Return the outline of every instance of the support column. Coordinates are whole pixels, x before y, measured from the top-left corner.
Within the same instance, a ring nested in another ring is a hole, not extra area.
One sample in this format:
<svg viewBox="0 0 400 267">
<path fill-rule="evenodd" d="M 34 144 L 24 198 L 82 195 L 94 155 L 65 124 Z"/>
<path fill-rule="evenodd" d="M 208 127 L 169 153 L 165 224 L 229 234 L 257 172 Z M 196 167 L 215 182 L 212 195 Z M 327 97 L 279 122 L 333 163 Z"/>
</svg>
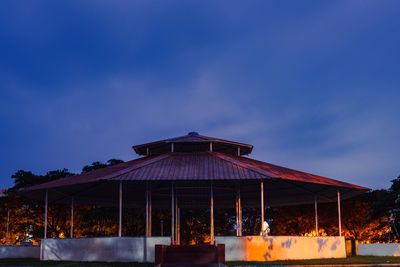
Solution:
<svg viewBox="0 0 400 267">
<path fill-rule="evenodd" d="M 235 196 L 236 208 L 236 236 L 239 236 L 239 218 L 238 203 L 238 194 L 237 192 Z"/>
<path fill-rule="evenodd" d="M 315 196 L 315 226 L 316 236 L 319 236 L 318 221 L 318 213 L 317 200 L 317 196 Z"/>
<path fill-rule="evenodd" d="M 171 245 L 174 245 L 175 243 L 175 211 L 174 213 L 175 208 L 174 199 L 175 201 L 174 190 L 174 182 L 172 182 L 171 195 Z"/>
<path fill-rule="evenodd" d="M 46 189 L 45 198 L 45 214 L 44 229 L 44 239 L 47 239 L 47 220 L 48 204 L 48 189 Z"/>
<path fill-rule="evenodd" d="M 264 192 L 263 181 L 261 181 L 261 189 L 260 187 L 261 191 L 261 235 L 264 236 L 263 226 L 264 220 Z"/>
<path fill-rule="evenodd" d="M 242 236 L 243 223 L 242 222 L 242 215 L 241 198 L 241 192 L 240 185 L 239 183 L 238 194 L 238 211 L 239 219 L 238 217 L 239 225 L 238 223 L 239 229 L 239 236 Z"/>
<path fill-rule="evenodd" d="M 148 184 L 146 181 L 146 219 L 145 236 L 148 237 L 149 235 L 149 195 Z"/>
<path fill-rule="evenodd" d="M 178 213 L 178 201 L 177 194 L 175 191 L 175 243 L 178 244 L 179 244 L 178 233 L 179 233 L 178 216 L 179 216 Z"/>
<path fill-rule="evenodd" d="M 118 236 L 121 237 L 122 235 L 122 181 L 120 181 L 119 186 L 119 219 Z"/>
<path fill-rule="evenodd" d="M 70 238 L 73 238 L 73 234 L 74 220 L 74 197 L 72 197 L 71 200 L 71 212 L 70 227 Z"/>
<path fill-rule="evenodd" d="M 9 229 L 9 221 L 10 215 L 10 211 L 8 208 L 7 215 L 7 220 L 6 235 L 6 245 L 8 245 Z"/>
<path fill-rule="evenodd" d="M 211 181 L 210 196 L 210 220 L 211 218 L 210 226 L 210 230 L 211 244 L 213 245 L 215 244 L 214 231 L 214 206 L 213 189 L 213 184 Z"/>
<path fill-rule="evenodd" d="M 338 205 L 338 217 L 339 235 L 340 237 L 342 232 L 341 229 L 341 215 L 340 200 L 340 193 L 341 192 L 337 191 Z"/>
<path fill-rule="evenodd" d="M 152 197 L 151 184 L 149 187 L 149 220 L 148 218 L 149 222 L 149 231 L 148 229 L 149 236 L 152 236 Z"/>
<path fill-rule="evenodd" d="M 180 208 L 178 208 L 177 211 L 177 222 L 178 220 L 177 226 L 178 224 L 177 231 L 177 244 L 180 244 Z"/>
</svg>

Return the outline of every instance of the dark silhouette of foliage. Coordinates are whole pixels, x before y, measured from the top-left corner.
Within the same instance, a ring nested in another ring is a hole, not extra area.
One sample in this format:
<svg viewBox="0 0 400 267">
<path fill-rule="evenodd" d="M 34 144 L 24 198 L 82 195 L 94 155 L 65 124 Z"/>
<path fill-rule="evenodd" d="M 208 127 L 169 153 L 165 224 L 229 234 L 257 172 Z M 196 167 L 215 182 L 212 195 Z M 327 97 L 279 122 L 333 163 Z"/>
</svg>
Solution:
<svg viewBox="0 0 400 267">
<path fill-rule="evenodd" d="M 392 180 L 392 185 L 390 189 L 389 190 L 389 203 L 394 203 L 391 207 L 391 212 L 390 216 L 391 220 L 390 225 L 395 238 L 400 240 L 400 176 L 396 179 Z"/>
<path fill-rule="evenodd" d="M 74 175 L 74 174 L 65 169 L 46 172 L 46 175 L 36 175 L 29 171 L 19 170 L 12 177 L 14 180 L 14 186 L 4 191 L 4 193 L 7 204 L 2 206 L 1 214 L 2 213 L 4 219 L 7 215 L 9 209 L 10 211 L 9 238 L 10 244 L 15 244 L 25 240 L 29 240 L 32 239 L 37 240 L 43 236 L 43 227 L 44 211 L 43 204 L 38 201 L 20 197 L 14 193 L 19 189 Z M 57 237 L 62 233 L 66 232 L 68 220 L 66 215 L 67 213 L 67 208 L 61 205 L 53 206 L 50 203 L 48 211 L 48 233 L 49 237 Z M 6 239 L 5 235 L 2 239 L 2 241 Z"/>
<path fill-rule="evenodd" d="M 87 165 L 82 168 L 82 173 L 86 173 L 92 171 L 107 167 L 115 165 L 121 163 L 125 162 L 124 161 L 117 159 L 111 159 L 106 162 L 108 163 L 103 163 L 98 161 L 94 162 L 90 165 Z"/>
</svg>

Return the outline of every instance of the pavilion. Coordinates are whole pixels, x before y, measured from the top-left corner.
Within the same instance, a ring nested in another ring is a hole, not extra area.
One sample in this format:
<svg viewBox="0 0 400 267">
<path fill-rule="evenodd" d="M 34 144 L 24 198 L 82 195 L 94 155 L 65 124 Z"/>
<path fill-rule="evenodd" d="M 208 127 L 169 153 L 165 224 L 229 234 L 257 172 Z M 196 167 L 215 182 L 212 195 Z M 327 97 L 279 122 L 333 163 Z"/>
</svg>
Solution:
<svg viewBox="0 0 400 267">
<path fill-rule="evenodd" d="M 368 191 L 367 188 L 283 167 L 252 159 L 247 156 L 252 152 L 252 145 L 235 142 L 201 135 L 194 131 L 184 136 L 133 146 L 135 151 L 141 158 L 94 171 L 22 189 L 19 193 L 27 197 L 40 200 L 45 202 L 44 238 L 41 243 L 41 260 L 119 261 L 153 262 L 154 258 L 154 244 L 180 244 L 179 212 L 180 208 L 210 208 L 210 239 L 212 243 L 225 243 L 227 260 L 260 261 L 270 260 L 345 257 L 345 241 L 341 233 L 340 201 Z M 283 206 L 305 204 L 315 204 L 315 227 L 318 235 L 318 203 L 337 202 L 338 206 L 338 236 L 301 237 L 297 236 L 242 236 L 242 207 L 260 207 L 260 222 L 263 223 L 265 206 Z M 118 237 L 90 238 L 73 238 L 73 213 L 74 205 L 88 205 L 119 206 L 119 218 Z M 47 238 L 47 203 L 71 205 L 71 238 L 61 239 Z M 122 237 L 122 207 L 146 207 L 146 237 Z M 232 208 L 236 206 L 236 236 L 214 236 L 214 208 Z M 171 209 L 171 237 L 152 237 L 152 207 Z"/>
</svg>

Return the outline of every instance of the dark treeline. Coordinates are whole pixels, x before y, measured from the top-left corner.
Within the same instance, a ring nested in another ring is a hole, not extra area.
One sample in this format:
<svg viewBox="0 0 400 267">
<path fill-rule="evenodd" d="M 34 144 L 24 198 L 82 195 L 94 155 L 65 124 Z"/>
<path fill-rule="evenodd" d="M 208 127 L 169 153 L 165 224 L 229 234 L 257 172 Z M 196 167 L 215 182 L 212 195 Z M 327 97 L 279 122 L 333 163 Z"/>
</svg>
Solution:
<svg viewBox="0 0 400 267">
<path fill-rule="evenodd" d="M 15 193 L 18 189 L 74 175 L 66 169 L 47 172 L 45 175 L 36 175 L 29 171 L 20 170 L 13 175 L 14 186 L 2 191 L 0 214 L 0 244 L 6 244 L 7 215 L 9 211 L 9 244 L 18 244 L 22 241 L 32 241 L 36 244 L 43 236 L 44 209 L 43 203 L 21 197 Z M 392 241 L 398 237 L 391 231 L 390 218 L 392 210 L 396 208 L 395 204 L 397 197 L 400 193 L 400 176 L 392 182 L 392 186 L 386 190 L 375 190 L 342 202 L 342 230 L 345 237 L 357 239 L 361 242 L 388 242 L 390 237 Z M 271 235 L 315 235 L 315 224 L 314 205 L 297 206 L 273 208 L 267 207 L 265 212 L 266 219 L 270 220 Z M 118 209 L 95 206 L 75 206 L 74 211 L 74 237 L 118 236 Z M 209 209 L 182 209 L 181 214 L 181 243 L 201 243 L 209 241 L 210 220 Z M 48 214 L 48 237 L 57 237 L 61 238 L 70 236 L 70 206 L 56 205 L 49 205 Z M 123 209 L 123 236 L 140 236 L 145 234 L 145 206 L 141 209 Z M 319 235 L 338 235 L 337 203 L 319 204 Z M 236 234 L 235 225 L 235 209 L 215 209 L 215 235 L 232 235 Z M 153 209 L 152 219 L 153 223 L 152 234 L 156 236 L 165 235 L 170 235 L 170 210 Z M 260 233 L 260 210 L 256 208 L 243 208 L 243 235 L 256 235 Z M 116 159 L 111 159 L 105 163 L 95 162 L 82 168 L 82 174 L 87 172 L 124 162 Z"/>
</svg>

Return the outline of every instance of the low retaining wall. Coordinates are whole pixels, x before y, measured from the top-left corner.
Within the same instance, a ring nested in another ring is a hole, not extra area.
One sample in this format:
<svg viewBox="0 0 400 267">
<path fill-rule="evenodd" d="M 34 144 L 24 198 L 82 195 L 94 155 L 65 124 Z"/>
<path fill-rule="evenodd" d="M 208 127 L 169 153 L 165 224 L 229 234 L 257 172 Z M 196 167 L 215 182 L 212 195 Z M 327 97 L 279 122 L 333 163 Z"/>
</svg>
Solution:
<svg viewBox="0 0 400 267">
<path fill-rule="evenodd" d="M 39 259 L 40 257 L 40 246 L 30 246 L 10 245 L 1 245 L 0 248 L 0 258 L 34 258 Z"/>
<path fill-rule="evenodd" d="M 337 236 L 321 237 L 280 236 L 244 236 L 240 237 L 232 236 L 216 236 L 216 244 L 225 244 L 226 252 L 225 250 L 226 261 L 263 261 L 284 260 L 307 259 L 336 258 L 346 258 L 345 238 Z"/>
<path fill-rule="evenodd" d="M 170 237 L 100 237 L 98 238 L 83 238 L 61 239 L 42 239 L 41 244 L 40 260 L 52 260 L 75 261 L 93 261 L 116 262 L 154 262 L 154 249 L 156 244 L 161 244 L 170 245 Z"/>
<path fill-rule="evenodd" d="M 345 241 L 344 237 L 309 237 L 287 236 L 244 236 L 240 237 L 232 236 L 216 236 L 216 244 L 225 244 L 225 253 L 226 261 L 262 261 L 283 260 L 306 259 L 331 258 L 342 258 L 346 257 Z M 154 248 L 156 244 L 166 245 L 170 245 L 170 237 L 103 237 L 99 238 L 48 239 L 42 239 L 40 250 L 41 260 L 88 261 L 125 262 L 154 262 Z"/>
<path fill-rule="evenodd" d="M 363 256 L 400 256 L 400 244 L 398 243 L 380 243 L 378 244 L 358 244 L 358 255 Z"/>
</svg>

